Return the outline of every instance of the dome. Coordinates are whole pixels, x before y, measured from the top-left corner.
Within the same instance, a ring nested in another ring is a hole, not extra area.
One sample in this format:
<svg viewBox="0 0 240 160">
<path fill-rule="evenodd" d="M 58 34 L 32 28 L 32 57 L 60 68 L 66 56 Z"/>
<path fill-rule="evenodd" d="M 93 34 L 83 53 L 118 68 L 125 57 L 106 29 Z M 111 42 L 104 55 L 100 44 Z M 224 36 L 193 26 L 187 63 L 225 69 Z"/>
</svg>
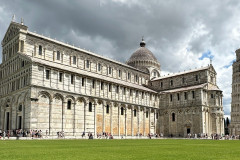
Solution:
<svg viewBox="0 0 240 160">
<path fill-rule="evenodd" d="M 132 54 L 130 58 L 126 63 L 131 66 L 137 68 L 141 70 L 144 70 L 145 72 L 149 72 L 147 68 L 152 67 L 157 68 L 155 69 L 160 69 L 160 64 L 157 59 L 150 50 L 145 47 L 146 45 L 145 41 L 142 38 L 142 41 L 140 43 L 140 47 Z"/>
<path fill-rule="evenodd" d="M 156 61 L 158 60 L 156 58 L 150 50 L 144 47 L 141 47 L 139 48 L 134 52 L 130 58 L 127 63 L 135 61 L 141 61 L 145 60 Z"/>
</svg>

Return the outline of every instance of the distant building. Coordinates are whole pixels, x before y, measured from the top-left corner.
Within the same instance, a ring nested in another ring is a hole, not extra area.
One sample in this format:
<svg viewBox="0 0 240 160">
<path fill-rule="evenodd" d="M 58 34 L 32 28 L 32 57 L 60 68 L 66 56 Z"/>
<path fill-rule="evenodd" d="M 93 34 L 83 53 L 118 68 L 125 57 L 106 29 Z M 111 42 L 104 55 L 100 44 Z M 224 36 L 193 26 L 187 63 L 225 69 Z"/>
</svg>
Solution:
<svg viewBox="0 0 240 160">
<path fill-rule="evenodd" d="M 231 135 L 240 135 L 240 77 L 239 79 L 240 73 L 240 49 L 239 49 L 237 50 L 236 51 L 236 62 L 233 63 L 232 67 L 233 71 L 232 78 L 232 94 L 231 111 L 231 121 L 229 129 Z"/>
<path fill-rule="evenodd" d="M 101 56 L 96 54 L 29 31 L 27 26 L 12 21 L 2 41 L 2 64 L 0 64 L 0 128 L 3 130 L 14 130 L 18 129 L 29 130 L 48 130 L 48 134 L 54 136 L 60 131 L 64 131 L 66 136 L 79 136 L 84 132 L 90 132 L 94 135 L 104 132 L 110 133 L 114 136 L 132 136 L 141 135 L 146 136 L 151 133 L 163 134 L 165 136 L 175 136 L 186 137 L 188 133 L 195 134 L 224 134 L 222 98 L 222 92 L 218 87 L 216 81 L 216 72 L 212 65 L 176 74 L 165 76 L 160 76 L 160 64 L 152 52 L 145 47 L 146 43 L 142 40 L 139 47 L 125 64 Z"/>
</svg>

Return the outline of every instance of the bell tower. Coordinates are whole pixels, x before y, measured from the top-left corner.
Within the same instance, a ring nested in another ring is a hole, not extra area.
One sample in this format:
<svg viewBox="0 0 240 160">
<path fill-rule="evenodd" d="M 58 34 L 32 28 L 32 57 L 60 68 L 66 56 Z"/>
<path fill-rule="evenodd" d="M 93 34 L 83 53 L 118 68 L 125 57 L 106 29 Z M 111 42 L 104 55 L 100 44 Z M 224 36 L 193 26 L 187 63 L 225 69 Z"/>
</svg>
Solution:
<svg viewBox="0 0 240 160">
<path fill-rule="evenodd" d="M 239 80 L 240 72 L 240 49 L 239 49 L 235 51 L 236 55 L 236 62 L 233 63 L 232 68 L 232 92 L 231 113 L 231 117 L 230 130 L 230 134 L 233 135 L 240 135 L 240 104 L 239 100 L 240 94 L 240 78 Z"/>
</svg>

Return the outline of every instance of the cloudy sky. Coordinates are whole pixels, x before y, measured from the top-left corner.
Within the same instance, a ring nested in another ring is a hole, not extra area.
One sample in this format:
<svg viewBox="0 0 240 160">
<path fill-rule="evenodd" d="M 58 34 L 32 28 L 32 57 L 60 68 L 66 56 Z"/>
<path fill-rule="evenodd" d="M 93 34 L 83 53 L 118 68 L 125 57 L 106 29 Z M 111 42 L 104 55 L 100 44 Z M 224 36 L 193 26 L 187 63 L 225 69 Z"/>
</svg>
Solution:
<svg viewBox="0 0 240 160">
<path fill-rule="evenodd" d="M 50 0 L 43 0 L 39 1 L 35 0 L 0 0 L 0 37 L 2 40 L 14 13 L 16 16 L 16 21 L 20 22 L 21 17 L 24 18 L 24 23 L 28 26 L 30 31 L 35 31 L 40 34 L 65 42 L 69 43 L 119 61 L 125 62 L 138 47 L 142 36 L 144 36 L 147 46 L 157 57 L 161 64 L 162 75 L 195 68 L 208 65 L 210 62 L 209 57 L 213 59 L 213 64 L 218 74 L 218 85 L 223 90 L 224 98 L 224 109 L 226 115 L 230 115 L 232 62 L 235 60 L 235 50 L 240 48 L 240 1 L 236 0 L 210 0 L 190 0 L 154 0 L 150 1 L 140 0 L 80 0 L 76 1 Z"/>
</svg>

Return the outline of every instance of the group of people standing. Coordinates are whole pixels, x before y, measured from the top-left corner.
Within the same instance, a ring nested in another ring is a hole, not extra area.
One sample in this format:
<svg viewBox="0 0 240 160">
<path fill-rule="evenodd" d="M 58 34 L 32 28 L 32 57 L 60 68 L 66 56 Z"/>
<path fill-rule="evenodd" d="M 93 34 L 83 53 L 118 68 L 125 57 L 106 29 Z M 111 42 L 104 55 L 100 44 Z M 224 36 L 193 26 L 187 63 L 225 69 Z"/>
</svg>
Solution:
<svg viewBox="0 0 240 160">
<path fill-rule="evenodd" d="M 0 130 L 0 139 L 4 138 L 2 139 L 5 140 L 6 136 L 9 140 L 10 134 L 10 130 L 6 131 L 4 131 Z"/>
<path fill-rule="evenodd" d="M 97 138 L 100 139 L 104 138 L 105 139 L 113 139 L 113 135 L 111 133 L 105 132 L 101 132 L 103 133 L 97 133 Z"/>
</svg>

